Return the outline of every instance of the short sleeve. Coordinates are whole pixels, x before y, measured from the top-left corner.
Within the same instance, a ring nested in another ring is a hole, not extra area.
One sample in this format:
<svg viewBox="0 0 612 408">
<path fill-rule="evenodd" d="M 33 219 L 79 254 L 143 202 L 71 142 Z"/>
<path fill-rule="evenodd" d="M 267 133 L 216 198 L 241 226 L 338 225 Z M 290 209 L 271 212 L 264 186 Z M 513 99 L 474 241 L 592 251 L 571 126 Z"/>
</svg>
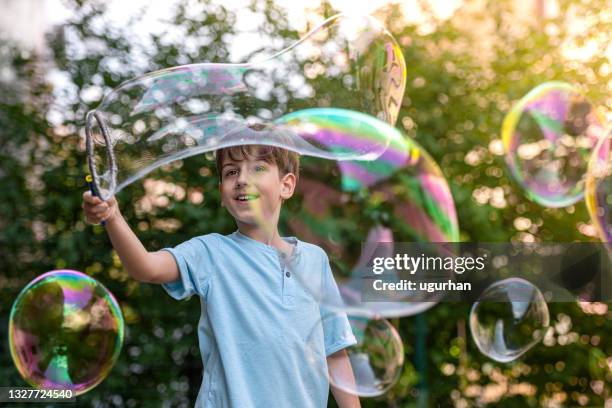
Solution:
<svg viewBox="0 0 612 408">
<path fill-rule="evenodd" d="M 178 267 L 180 278 L 176 281 L 162 284 L 162 286 L 170 296 L 178 300 L 184 299 L 196 294 L 206 301 L 214 269 L 213 255 L 217 250 L 218 243 L 215 240 L 212 234 L 203 236 L 194 238 L 179 245 L 173 248 L 164 248 L 163 250 L 170 252 L 174 257 Z"/>
<path fill-rule="evenodd" d="M 336 311 L 322 305 L 320 308 L 323 325 L 325 351 L 326 357 L 338 351 L 353 345 L 357 343 L 349 322 L 346 313 Z M 342 302 L 338 288 L 332 273 L 327 256 L 324 252 L 324 264 L 322 280 L 322 284 L 323 296 L 333 304 L 338 305 Z"/>
</svg>

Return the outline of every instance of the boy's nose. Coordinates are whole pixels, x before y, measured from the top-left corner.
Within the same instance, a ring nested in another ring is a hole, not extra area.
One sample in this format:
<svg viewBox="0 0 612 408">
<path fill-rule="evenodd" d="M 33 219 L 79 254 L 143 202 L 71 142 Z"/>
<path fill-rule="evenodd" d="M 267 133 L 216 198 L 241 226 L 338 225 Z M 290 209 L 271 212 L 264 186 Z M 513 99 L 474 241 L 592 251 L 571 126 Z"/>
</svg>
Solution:
<svg viewBox="0 0 612 408">
<path fill-rule="evenodd" d="M 249 183 L 248 182 L 249 176 L 247 171 L 240 171 L 237 180 L 237 184 L 241 185 L 245 185 Z"/>
</svg>

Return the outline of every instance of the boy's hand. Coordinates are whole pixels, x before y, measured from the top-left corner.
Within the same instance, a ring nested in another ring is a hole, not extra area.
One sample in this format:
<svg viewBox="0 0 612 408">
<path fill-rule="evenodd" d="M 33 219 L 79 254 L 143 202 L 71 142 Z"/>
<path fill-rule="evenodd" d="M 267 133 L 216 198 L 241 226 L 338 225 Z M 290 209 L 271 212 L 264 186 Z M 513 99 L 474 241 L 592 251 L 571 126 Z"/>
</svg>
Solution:
<svg viewBox="0 0 612 408">
<path fill-rule="evenodd" d="M 83 192 L 83 208 L 87 222 L 94 224 L 99 224 L 103 221 L 110 222 L 119 215 L 118 203 L 114 197 L 113 197 L 106 201 L 102 201 L 99 197 L 92 195 L 90 191 Z"/>
</svg>

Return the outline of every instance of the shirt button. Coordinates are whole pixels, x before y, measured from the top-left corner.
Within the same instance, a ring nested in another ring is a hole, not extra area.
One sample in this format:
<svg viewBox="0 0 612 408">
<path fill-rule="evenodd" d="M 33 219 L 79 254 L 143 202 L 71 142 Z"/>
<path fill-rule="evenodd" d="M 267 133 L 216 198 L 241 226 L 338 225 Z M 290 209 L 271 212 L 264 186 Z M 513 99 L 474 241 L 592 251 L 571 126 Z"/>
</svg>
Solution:
<svg viewBox="0 0 612 408">
<path fill-rule="evenodd" d="M 285 274 L 285 275 L 288 279 L 291 275 L 291 274 L 288 270 Z"/>
</svg>

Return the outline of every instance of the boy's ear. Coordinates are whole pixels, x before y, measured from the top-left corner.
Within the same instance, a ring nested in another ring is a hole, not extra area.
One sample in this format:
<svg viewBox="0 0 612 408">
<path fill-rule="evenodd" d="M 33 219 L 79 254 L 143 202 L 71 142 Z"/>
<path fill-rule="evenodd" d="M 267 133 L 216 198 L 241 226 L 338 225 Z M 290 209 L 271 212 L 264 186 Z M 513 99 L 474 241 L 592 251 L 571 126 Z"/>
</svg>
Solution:
<svg viewBox="0 0 612 408">
<path fill-rule="evenodd" d="M 291 198 L 294 192 L 294 190 L 296 186 L 296 176 L 292 173 L 288 173 L 283 177 L 282 181 L 282 185 L 281 192 L 283 200 L 285 200 Z"/>
</svg>

